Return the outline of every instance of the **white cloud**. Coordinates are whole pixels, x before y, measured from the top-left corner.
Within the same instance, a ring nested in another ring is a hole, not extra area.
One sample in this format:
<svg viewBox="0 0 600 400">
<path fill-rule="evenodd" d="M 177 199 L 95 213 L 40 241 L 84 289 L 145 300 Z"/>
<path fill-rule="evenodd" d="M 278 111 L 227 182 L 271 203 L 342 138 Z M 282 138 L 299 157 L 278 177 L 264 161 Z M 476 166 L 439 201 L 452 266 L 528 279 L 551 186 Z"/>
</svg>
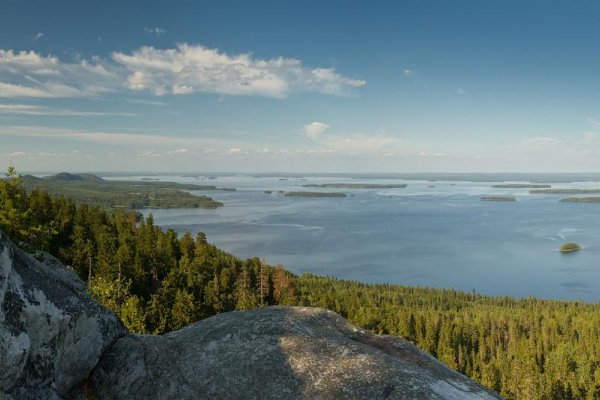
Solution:
<svg viewBox="0 0 600 400">
<path fill-rule="evenodd" d="M 409 69 L 405 69 L 402 71 L 404 76 L 408 78 L 411 78 L 415 77 L 416 73 L 414 70 Z"/>
<path fill-rule="evenodd" d="M 173 94 L 184 94 L 200 92 L 234 95 L 255 95 L 282 98 L 295 91 L 312 91 L 338 95 L 345 94 L 348 88 L 365 86 L 366 82 L 342 76 L 333 69 L 323 68 L 310 68 L 303 66 L 300 60 L 280 57 L 273 59 L 257 59 L 246 53 L 231 55 L 198 45 L 179 44 L 175 49 L 156 49 L 152 47 L 143 47 L 129 54 L 114 52 L 111 58 L 129 71 L 125 84 L 129 89 L 150 91 L 156 95 Z"/>
<path fill-rule="evenodd" d="M 43 32 L 39 32 L 32 38 L 32 42 L 33 40 L 34 42 L 40 40 L 44 35 L 44 33 Z"/>
<path fill-rule="evenodd" d="M 114 90 L 120 87 L 123 79 L 117 68 L 95 57 L 90 60 L 80 59 L 70 63 L 62 62 L 55 56 L 44 56 L 32 51 L 22 51 L 0 50 L 0 97 L 8 98 L 29 97 L 49 98 L 60 97 L 75 97 L 90 96 Z"/>
<path fill-rule="evenodd" d="M 158 36 L 162 36 L 166 34 L 166 29 L 157 27 L 152 28 L 146 27 L 145 26 L 144 31 L 145 33 L 154 35 Z"/>
<path fill-rule="evenodd" d="M 258 59 L 247 53 L 233 55 L 198 45 L 179 44 L 176 48 L 162 49 L 143 47 L 129 53 L 113 52 L 110 59 L 96 57 L 65 62 L 52 55 L 45 56 L 33 51 L 0 50 L 0 97 L 8 98 L 31 97 L 43 98 L 97 96 L 104 93 L 125 90 L 146 91 L 155 95 L 174 94 L 186 94 L 200 92 L 224 95 L 250 95 L 283 98 L 295 92 L 308 91 L 337 95 L 347 94 L 350 89 L 364 86 L 366 81 L 345 77 L 332 68 L 314 68 L 303 66 L 300 60 L 289 58 Z M 160 32 L 162 28 L 148 28 L 155 33 Z"/>
<path fill-rule="evenodd" d="M 309 124 L 304 126 L 304 131 L 307 136 L 312 139 L 316 139 L 320 137 L 329 127 L 327 124 L 319 122 L 313 122 Z"/>
</svg>

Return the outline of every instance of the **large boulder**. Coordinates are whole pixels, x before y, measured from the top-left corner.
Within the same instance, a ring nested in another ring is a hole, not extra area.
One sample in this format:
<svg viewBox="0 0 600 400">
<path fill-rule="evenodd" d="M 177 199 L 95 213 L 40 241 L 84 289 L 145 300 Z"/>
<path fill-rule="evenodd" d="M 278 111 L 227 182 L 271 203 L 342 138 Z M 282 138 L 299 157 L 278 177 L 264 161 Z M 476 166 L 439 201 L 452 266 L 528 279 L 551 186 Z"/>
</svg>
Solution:
<svg viewBox="0 0 600 400">
<path fill-rule="evenodd" d="M 468 378 L 448 368 L 432 357 L 401 338 L 375 335 L 355 327 L 336 313 L 321 309 L 297 307 L 268 307 L 252 311 L 224 313 L 198 322 L 180 330 L 161 336 L 131 334 L 123 337 L 104 355 L 92 376 L 92 382 L 100 399 L 334 399 L 495 399 L 499 397 Z"/>
<path fill-rule="evenodd" d="M 88 296 L 84 283 L 74 274 L 48 255 L 38 254 L 47 260 L 41 262 L 14 246 L 4 233 L 0 232 L 0 398 L 9 394 L 18 399 L 36 399 L 61 398 L 73 393 L 81 382 L 86 379 L 98 362 L 103 352 L 119 337 L 125 333 L 125 329 L 116 316 L 99 305 Z"/>
</svg>

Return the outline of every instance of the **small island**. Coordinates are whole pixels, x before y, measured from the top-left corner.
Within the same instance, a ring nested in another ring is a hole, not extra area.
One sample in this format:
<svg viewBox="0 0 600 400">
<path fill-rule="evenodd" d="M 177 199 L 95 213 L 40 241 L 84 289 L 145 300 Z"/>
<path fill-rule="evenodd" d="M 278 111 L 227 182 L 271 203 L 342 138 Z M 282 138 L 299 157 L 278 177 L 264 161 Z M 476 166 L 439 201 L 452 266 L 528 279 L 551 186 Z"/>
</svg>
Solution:
<svg viewBox="0 0 600 400">
<path fill-rule="evenodd" d="M 529 191 L 530 194 L 593 194 L 600 193 L 600 189 L 586 189 L 564 188 L 555 188 L 557 189 L 534 190 Z"/>
<path fill-rule="evenodd" d="M 582 203 L 600 203 L 600 197 L 581 197 L 579 198 L 575 197 L 572 197 L 568 198 L 564 198 L 559 201 L 561 202 Z"/>
<path fill-rule="evenodd" d="M 385 189 L 406 188 L 408 184 L 371 184 L 349 183 L 327 183 L 323 184 L 308 184 L 302 185 L 303 187 L 320 188 L 327 188 L 350 189 Z"/>
<path fill-rule="evenodd" d="M 299 191 L 295 191 L 293 192 L 286 192 L 285 195 L 287 197 L 346 197 L 346 193 L 336 192 L 313 192 Z"/>
<path fill-rule="evenodd" d="M 574 252 L 580 250 L 581 250 L 581 246 L 578 244 L 571 242 L 570 242 L 563 244 L 560 248 L 560 252 L 563 253 L 567 253 Z"/>
<path fill-rule="evenodd" d="M 516 200 L 517 199 L 513 197 L 497 196 L 482 196 L 480 199 L 483 201 L 487 201 L 506 202 L 515 202 Z"/>
<path fill-rule="evenodd" d="M 272 194 L 272 191 L 270 190 L 264 190 L 264 194 Z"/>
<path fill-rule="evenodd" d="M 545 184 L 497 184 L 490 187 L 495 188 L 511 188 L 518 189 L 525 188 L 532 189 L 551 188 L 551 185 Z"/>
</svg>

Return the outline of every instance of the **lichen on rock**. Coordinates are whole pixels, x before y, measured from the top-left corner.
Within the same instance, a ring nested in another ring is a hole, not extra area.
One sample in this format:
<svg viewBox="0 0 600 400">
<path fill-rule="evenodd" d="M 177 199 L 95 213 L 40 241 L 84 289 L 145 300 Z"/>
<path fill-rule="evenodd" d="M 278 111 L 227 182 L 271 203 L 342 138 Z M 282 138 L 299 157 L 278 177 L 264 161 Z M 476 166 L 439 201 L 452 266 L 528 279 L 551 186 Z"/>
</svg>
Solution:
<svg viewBox="0 0 600 400">
<path fill-rule="evenodd" d="M 103 353 L 125 330 L 118 318 L 91 299 L 85 291 L 85 284 L 73 273 L 54 262 L 43 263 L 14 246 L 4 233 L 0 232 L 0 393 L 13 393 L 15 398 L 59 398 L 70 392 L 91 373 Z"/>
</svg>

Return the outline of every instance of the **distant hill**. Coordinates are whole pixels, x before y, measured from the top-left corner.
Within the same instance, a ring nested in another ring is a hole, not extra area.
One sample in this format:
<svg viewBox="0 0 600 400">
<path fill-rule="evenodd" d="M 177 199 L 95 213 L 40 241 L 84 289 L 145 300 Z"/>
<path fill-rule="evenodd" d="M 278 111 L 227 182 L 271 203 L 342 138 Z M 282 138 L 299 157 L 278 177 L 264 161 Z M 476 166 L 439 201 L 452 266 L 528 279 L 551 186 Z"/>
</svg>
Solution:
<svg viewBox="0 0 600 400">
<path fill-rule="evenodd" d="M 93 174 L 73 174 L 65 172 L 62 172 L 55 175 L 51 176 L 44 177 L 43 179 L 47 180 L 56 181 L 66 181 L 70 182 L 77 181 L 88 181 L 105 182 L 105 180 Z"/>
</svg>

